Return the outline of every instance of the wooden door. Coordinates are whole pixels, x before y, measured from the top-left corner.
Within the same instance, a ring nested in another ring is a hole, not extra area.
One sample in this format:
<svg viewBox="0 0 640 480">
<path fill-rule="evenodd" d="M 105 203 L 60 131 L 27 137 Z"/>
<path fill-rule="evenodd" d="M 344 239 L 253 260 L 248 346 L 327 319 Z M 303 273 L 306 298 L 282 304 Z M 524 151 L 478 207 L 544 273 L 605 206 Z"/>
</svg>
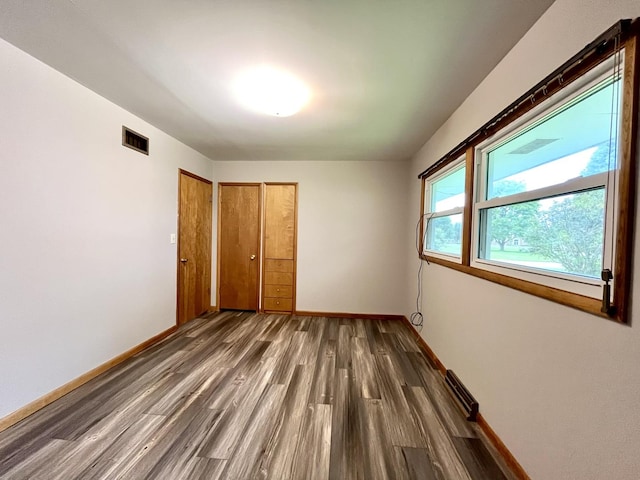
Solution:
<svg viewBox="0 0 640 480">
<path fill-rule="evenodd" d="M 179 208 L 178 251 L 177 324 L 182 324 L 200 315 L 208 310 L 211 304 L 211 270 L 212 182 L 180 169 L 179 178 Z"/>
<path fill-rule="evenodd" d="M 220 309 L 258 310 L 259 268 L 260 264 L 261 184 L 238 184 L 220 183 L 219 187 L 218 220 L 218 254 L 219 276 L 218 286 L 219 298 L 218 305 Z"/>
<path fill-rule="evenodd" d="M 263 285 L 263 311 L 268 312 L 284 312 L 291 313 L 295 312 L 296 286 L 297 216 L 297 183 L 266 183 L 265 190 L 264 252 Z"/>
</svg>

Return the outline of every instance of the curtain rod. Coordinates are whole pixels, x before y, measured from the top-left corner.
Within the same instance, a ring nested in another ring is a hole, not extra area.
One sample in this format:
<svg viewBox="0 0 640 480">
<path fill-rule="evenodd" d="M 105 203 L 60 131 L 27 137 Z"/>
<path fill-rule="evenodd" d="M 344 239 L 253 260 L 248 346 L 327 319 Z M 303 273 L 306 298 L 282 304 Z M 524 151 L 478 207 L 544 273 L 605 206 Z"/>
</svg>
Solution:
<svg viewBox="0 0 640 480">
<path fill-rule="evenodd" d="M 461 155 L 477 138 L 486 133 L 497 125 L 512 113 L 525 102 L 530 101 L 534 104 L 536 94 L 542 90 L 544 95 L 546 95 L 548 85 L 556 79 L 562 86 L 564 74 L 581 64 L 585 58 L 593 54 L 604 54 L 610 46 L 610 42 L 616 38 L 629 34 L 632 24 L 637 24 L 637 20 L 624 19 L 617 22 L 567 61 L 505 108 L 499 113 L 433 164 L 418 175 L 419 180 L 438 170 L 444 165 Z"/>
</svg>

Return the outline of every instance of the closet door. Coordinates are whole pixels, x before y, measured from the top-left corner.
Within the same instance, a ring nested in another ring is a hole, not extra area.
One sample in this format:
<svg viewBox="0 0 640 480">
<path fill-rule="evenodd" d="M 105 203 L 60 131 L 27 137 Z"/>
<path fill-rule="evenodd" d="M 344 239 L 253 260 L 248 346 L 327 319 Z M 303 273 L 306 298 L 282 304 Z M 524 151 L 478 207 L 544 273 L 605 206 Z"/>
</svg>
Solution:
<svg viewBox="0 0 640 480">
<path fill-rule="evenodd" d="M 260 254 L 260 228 L 261 184 L 247 184 L 219 183 L 218 226 L 218 305 L 220 309 L 253 310 L 258 311 L 258 297 Z"/>
<path fill-rule="evenodd" d="M 267 312 L 274 312 L 293 313 L 295 308 L 296 264 L 297 234 L 297 183 L 266 183 L 265 188 L 264 233 L 263 241 L 264 253 L 262 304 L 263 310 Z"/>
</svg>

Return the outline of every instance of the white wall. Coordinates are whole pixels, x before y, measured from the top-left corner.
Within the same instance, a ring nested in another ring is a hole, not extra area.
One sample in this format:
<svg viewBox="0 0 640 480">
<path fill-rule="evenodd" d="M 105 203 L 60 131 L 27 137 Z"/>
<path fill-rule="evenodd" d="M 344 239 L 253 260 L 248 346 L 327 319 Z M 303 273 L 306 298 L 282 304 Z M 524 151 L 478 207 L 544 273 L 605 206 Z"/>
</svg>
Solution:
<svg viewBox="0 0 640 480">
<path fill-rule="evenodd" d="M 640 474 L 640 313 L 635 308 L 632 327 L 624 326 L 435 265 L 425 267 L 423 291 L 425 324 L 422 335 L 446 366 L 455 370 L 479 401 L 483 415 L 533 479 L 549 480 L 588 479 L 639 479 Z M 558 0 L 420 151 L 413 161 L 410 174 L 411 198 L 411 219 L 408 223 L 412 232 L 419 214 L 419 182 L 416 175 L 456 145 L 521 94 L 548 74 L 619 19 L 640 16 L 640 2 L 636 0 Z M 414 310 L 418 261 L 412 250 L 408 258 L 409 270 L 405 314 Z M 640 282 L 633 287 L 633 299 L 637 305 L 640 298 Z M 636 252 L 640 251 L 639 237 L 636 241 Z M 636 278 L 640 272 L 636 265 L 634 272 Z"/>
<path fill-rule="evenodd" d="M 211 179 L 212 162 L 179 142 L 0 39 L 0 360 L 0 418 L 175 324 L 176 270 L 176 246 L 169 243 L 169 235 L 176 232 L 178 167 Z M 121 128 L 124 124 L 150 138 L 150 156 L 146 156 L 121 146 Z"/>
<path fill-rule="evenodd" d="M 406 179 L 408 164 L 402 163 L 331 161 L 298 161 L 270 162 L 215 162 L 215 182 L 299 182 L 298 222 L 297 309 L 308 311 L 398 314 L 402 312 L 403 286 L 406 236 L 404 226 L 408 220 L 407 208 Z M 214 293 L 212 303 L 215 304 L 215 288 Z"/>
</svg>

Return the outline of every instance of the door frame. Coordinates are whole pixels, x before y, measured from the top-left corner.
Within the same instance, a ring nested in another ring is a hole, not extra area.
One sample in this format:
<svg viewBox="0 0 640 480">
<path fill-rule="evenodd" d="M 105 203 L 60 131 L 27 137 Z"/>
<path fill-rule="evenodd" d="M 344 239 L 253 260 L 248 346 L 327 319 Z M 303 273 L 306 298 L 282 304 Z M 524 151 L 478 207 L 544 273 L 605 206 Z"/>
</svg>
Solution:
<svg viewBox="0 0 640 480">
<path fill-rule="evenodd" d="M 263 192 L 264 190 L 262 182 L 218 182 L 217 187 L 217 194 L 218 198 L 217 207 L 217 245 L 216 268 L 216 308 L 220 311 L 220 264 L 221 244 L 220 240 L 221 230 L 221 217 L 220 213 L 221 209 L 222 191 L 221 187 L 228 186 L 256 186 L 259 188 L 258 203 L 258 213 L 259 217 L 258 234 L 257 264 L 259 264 L 256 294 L 256 304 L 257 306 L 256 313 L 261 311 L 260 299 L 261 301 L 262 263 L 262 243 L 263 221 Z"/>
<path fill-rule="evenodd" d="M 209 185 L 213 186 L 213 182 L 205 178 L 183 169 L 179 167 L 178 172 L 178 190 L 177 203 L 178 217 L 176 245 L 176 325 L 180 327 L 179 318 L 180 286 L 180 233 L 183 226 L 182 223 L 182 216 L 180 211 L 181 203 L 181 183 L 180 179 L 182 174 Z M 208 287 L 210 293 L 211 290 L 211 275 L 209 275 L 209 283 Z M 212 258 L 212 244 L 209 251 L 209 257 Z M 213 224 L 213 217 L 210 220 L 210 228 Z M 213 208 L 211 211 L 213 216 Z M 209 265 L 209 269 L 211 269 L 211 265 Z M 209 298 L 209 305 L 211 302 Z"/>
</svg>

